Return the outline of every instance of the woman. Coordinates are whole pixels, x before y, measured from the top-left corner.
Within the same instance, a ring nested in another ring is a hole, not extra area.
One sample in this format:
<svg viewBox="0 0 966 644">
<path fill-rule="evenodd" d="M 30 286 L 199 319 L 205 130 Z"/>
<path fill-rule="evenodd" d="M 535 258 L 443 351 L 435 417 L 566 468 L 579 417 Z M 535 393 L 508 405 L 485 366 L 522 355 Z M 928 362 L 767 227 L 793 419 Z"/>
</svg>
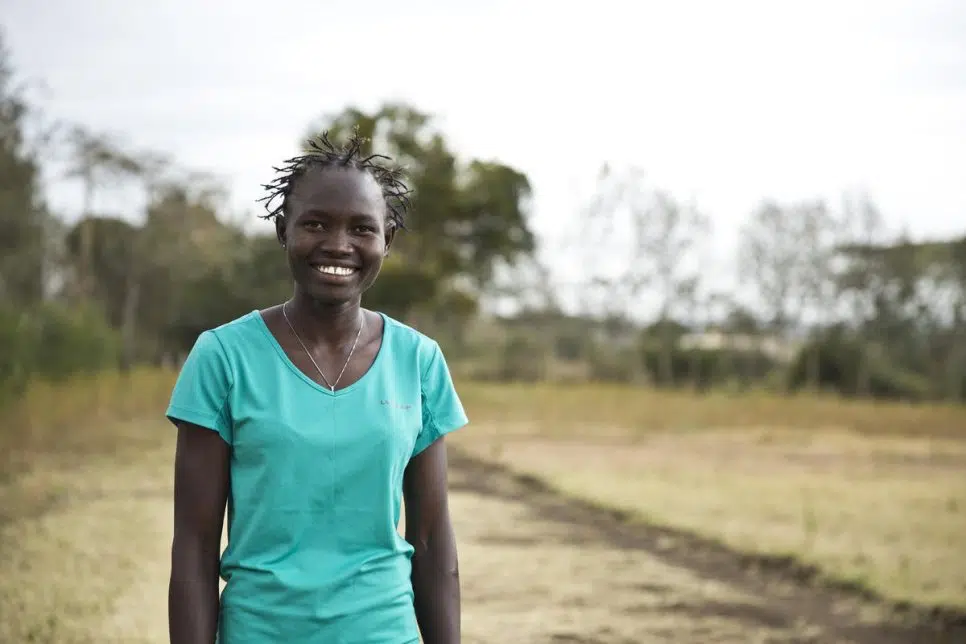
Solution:
<svg viewBox="0 0 966 644">
<path fill-rule="evenodd" d="M 250 313 L 200 335 L 180 372 L 166 415 L 178 427 L 174 489 L 175 519 L 169 599 L 169 630 L 172 644 L 237 644 L 302 643 L 417 644 L 420 631 L 426 644 L 456 644 L 460 637 L 460 601 L 456 547 L 447 504 L 445 435 L 468 422 L 441 351 L 433 340 L 383 314 L 361 308 L 362 294 L 373 284 L 408 209 L 408 192 L 397 170 L 383 165 L 384 156 L 363 156 L 357 136 L 338 149 L 324 136 L 310 143 L 310 152 L 289 161 L 267 188 L 266 206 L 294 279 L 294 293 L 286 303 Z M 397 534 L 401 495 L 405 501 L 405 539 Z M 219 557 L 220 537 L 227 506 L 228 545 Z M 227 583 L 219 599 L 219 575 Z"/>
</svg>

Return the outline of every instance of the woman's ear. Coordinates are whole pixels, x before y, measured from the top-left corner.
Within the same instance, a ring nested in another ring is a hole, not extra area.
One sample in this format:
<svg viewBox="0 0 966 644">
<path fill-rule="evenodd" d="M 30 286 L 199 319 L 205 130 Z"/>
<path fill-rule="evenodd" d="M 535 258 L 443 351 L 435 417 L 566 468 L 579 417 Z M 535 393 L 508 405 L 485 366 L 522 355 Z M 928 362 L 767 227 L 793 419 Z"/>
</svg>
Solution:
<svg viewBox="0 0 966 644">
<path fill-rule="evenodd" d="M 390 223 L 386 225 L 385 236 L 385 243 L 384 256 L 388 256 L 390 251 L 391 245 L 394 239 L 395 234 L 396 230 L 396 226 Z"/>
<path fill-rule="evenodd" d="M 274 221 L 276 230 L 276 235 L 280 244 L 284 249 L 286 246 L 286 231 L 287 223 L 284 215 L 277 215 Z"/>
</svg>

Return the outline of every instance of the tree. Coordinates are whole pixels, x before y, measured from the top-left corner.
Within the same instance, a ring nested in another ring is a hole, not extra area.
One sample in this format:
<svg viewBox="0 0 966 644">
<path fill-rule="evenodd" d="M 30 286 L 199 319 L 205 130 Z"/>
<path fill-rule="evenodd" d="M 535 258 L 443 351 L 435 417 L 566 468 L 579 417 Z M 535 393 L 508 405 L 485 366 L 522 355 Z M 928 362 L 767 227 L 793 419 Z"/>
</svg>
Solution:
<svg viewBox="0 0 966 644">
<path fill-rule="evenodd" d="M 845 296 L 851 327 L 856 331 L 854 337 L 858 347 L 857 356 L 855 392 L 860 396 L 868 396 L 871 390 L 871 355 L 879 338 L 878 328 L 873 323 L 876 313 L 877 303 L 883 300 L 885 274 L 871 261 L 868 253 L 862 254 L 859 249 L 869 249 L 882 241 L 885 233 L 883 217 L 880 212 L 867 197 L 856 199 L 845 199 L 840 228 L 844 237 L 836 253 L 844 256 L 845 264 L 837 279 L 837 291 Z"/>
<path fill-rule="evenodd" d="M 630 315 L 630 303 L 629 291 L 633 292 L 644 286 L 628 281 L 627 268 L 632 260 L 620 249 L 614 248 L 614 240 L 618 238 L 618 228 L 626 196 L 624 191 L 638 179 L 643 180 L 643 174 L 636 169 L 629 169 L 618 175 L 608 164 L 604 164 L 598 172 L 595 190 L 588 201 L 579 212 L 580 225 L 573 255 L 577 256 L 577 265 L 581 268 L 578 283 L 580 306 L 584 314 L 598 320 L 624 319 Z M 604 248 L 613 249 L 608 252 L 601 252 Z"/>
<path fill-rule="evenodd" d="M 795 220 L 798 230 L 797 234 L 799 253 L 796 279 L 800 301 L 797 313 L 800 320 L 811 317 L 815 320 L 809 335 L 816 339 L 820 337 L 822 329 L 835 321 L 835 282 L 832 265 L 836 247 L 837 223 L 822 201 L 798 204 L 789 213 Z M 820 353 L 817 342 L 806 343 L 806 382 L 813 390 L 819 388 L 820 370 Z"/>
<path fill-rule="evenodd" d="M 217 194 L 206 184 L 197 185 L 172 181 L 158 188 L 148 206 L 144 224 L 138 239 L 140 251 L 136 269 L 141 290 L 151 293 L 151 297 L 143 301 L 139 308 L 139 325 L 155 338 L 157 355 L 178 355 L 190 348 L 198 332 L 225 320 L 207 316 L 218 299 L 230 301 L 233 294 L 246 287 L 232 273 L 243 261 L 252 257 L 251 245 L 241 230 L 223 223 L 218 216 Z M 200 285 L 207 285 L 206 293 L 215 300 L 205 303 L 197 296 Z"/>
<path fill-rule="evenodd" d="M 371 114 L 352 107 L 312 123 L 307 134 L 312 137 L 325 129 L 333 141 L 342 141 L 353 128 L 370 140 L 366 151 L 388 154 L 405 167 L 416 193 L 411 221 L 413 234 L 398 238 L 393 251 L 397 260 L 386 264 L 382 281 L 395 283 L 394 306 L 397 312 L 404 315 L 419 304 L 434 308 L 440 298 L 453 297 L 454 290 L 476 299 L 489 283 L 497 266 L 531 255 L 535 249 L 535 241 L 528 222 L 530 183 L 524 174 L 504 164 L 476 159 L 459 160 L 450 149 L 443 135 L 433 126 L 432 117 L 406 105 L 389 102 Z M 368 297 L 376 304 L 389 293 L 373 288 Z"/>
<path fill-rule="evenodd" d="M 799 250 L 794 223 L 776 202 L 764 201 L 741 228 L 738 255 L 739 281 L 753 286 L 770 328 L 774 333 L 786 333 L 792 320 Z"/>
<path fill-rule="evenodd" d="M 947 396 L 961 402 L 966 401 L 966 235 L 954 241 L 949 245 L 944 276 L 952 288 L 952 313 L 951 317 L 952 331 L 952 348 L 947 364 Z"/>
<path fill-rule="evenodd" d="M 72 152 L 67 177 L 80 180 L 83 192 L 82 218 L 93 218 L 94 198 L 98 188 L 111 183 L 141 177 L 145 169 L 136 156 L 121 149 L 119 145 L 106 134 L 94 133 L 81 126 L 74 126 L 68 131 L 67 140 Z M 90 297 L 96 288 L 94 274 L 94 227 L 84 227 L 80 236 L 75 267 L 75 295 L 79 297 Z"/>
<path fill-rule="evenodd" d="M 672 358 L 676 343 L 671 334 L 675 313 L 684 313 L 680 309 L 689 307 L 690 302 L 697 299 L 700 286 L 700 259 L 694 254 L 710 226 L 709 220 L 695 209 L 680 205 L 666 192 L 658 191 L 650 204 L 632 206 L 635 228 L 638 274 L 646 277 L 642 280 L 645 284 L 649 276 L 659 301 L 658 325 L 661 331 L 660 353 L 661 357 L 661 381 L 670 385 L 674 379 Z"/>
<path fill-rule="evenodd" d="M 616 170 L 605 165 L 600 172 L 596 191 L 584 212 L 585 229 L 583 239 L 591 254 L 582 264 L 589 280 L 588 285 L 604 297 L 594 313 L 610 317 L 630 317 L 647 292 L 654 296 L 658 310 L 654 328 L 659 339 L 659 376 L 662 383 L 670 384 L 673 380 L 672 356 L 676 341 L 675 316 L 686 315 L 699 290 L 700 266 L 696 252 L 710 225 L 706 217 L 692 207 L 680 204 L 666 191 L 650 189 L 644 173 L 633 167 Z"/>
<path fill-rule="evenodd" d="M 25 121 L 32 109 L 18 89 L 13 86 L 14 73 L 4 41 L 0 36 L 0 302 L 21 304 L 36 304 L 44 295 L 46 238 L 51 221 L 40 186 L 40 162 L 24 131 Z"/>
</svg>

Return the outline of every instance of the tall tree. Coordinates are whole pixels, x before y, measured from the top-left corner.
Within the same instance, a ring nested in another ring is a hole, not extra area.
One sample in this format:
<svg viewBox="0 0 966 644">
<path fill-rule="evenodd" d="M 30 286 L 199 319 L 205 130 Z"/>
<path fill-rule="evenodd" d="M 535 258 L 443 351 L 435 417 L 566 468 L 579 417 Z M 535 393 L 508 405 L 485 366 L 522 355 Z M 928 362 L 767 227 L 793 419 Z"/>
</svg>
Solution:
<svg viewBox="0 0 966 644">
<path fill-rule="evenodd" d="M 159 354 L 178 355 L 191 346 L 197 333 L 216 322 L 204 314 L 211 306 L 191 306 L 198 303 L 196 286 L 200 283 L 211 284 L 214 275 L 219 278 L 222 292 L 219 296 L 214 288 L 206 291 L 209 296 L 226 298 L 240 286 L 230 272 L 241 259 L 249 257 L 249 245 L 242 231 L 226 224 L 218 218 L 218 203 L 208 184 L 196 185 L 173 181 L 158 188 L 148 207 L 144 224 L 139 239 L 141 249 L 139 267 L 141 288 L 152 295 L 140 305 L 140 325 L 158 340 L 156 349 Z"/>
<path fill-rule="evenodd" d="M 67 133 L 67 142 L 72 152 L 66 177 L 78 179 L 82 187 L 82 219 L 94 218 L 95 195 L 99 188 L 134 178 L 140 178 L 145 169 L 136 156 L 124 150 L 107 134 L 95 133 L 81 126 L 73 126 Z M 91 297 L 96 289 L 94 267 L 95 227 L 84 227 L 80 235 L 75 278 L 75 295 L 82 298 Z"/>
<path fill-rule="evenodd" d="M 575 264 L 580 268 L 577 286 L 579 303 L 583 313 L 597 320 L 625 319 L 630 315 L 634 298 L 646 284 L 638 279 L 642 276 L 628 274 L 634 254 L 615 242 L 619 239 L 627 239 L 618 229 L 629 227 L 625 214 L 628 188 L 644 184 L 644 174 L 637 168 L 614 169 L 610 164 L 603 164 L 599 170 L 594 191 L 578 213 L 579 226 L 571 255 L 577 257 Z"/>
<path fill-rule="evenodd" d="M 777 202 L 765 201 L 753 213 L 748 221 L 741 228 L 738 253 L 739 282 L 751 285 L 756 291 L 758 301 L 773 333 L 785 333 L 792 321 L 792 310 L 795 305 L 796 275 L 800 250 L 795 223 Z"/>
<path fill-rule="evenodd" d="M 31 108 L 19 88 L 15 87 L 14 71 L 6 45 L 0 32 L 0 302 L 27 304 L 37 303 L 43 295 L 45 282 L 45 256 L 47 249 L 46 239 L 50 229 L 51 219 L 47 211 L 40 184 L 40 166 L 37 151 L 28 140 L 25 131 L 25 122 L 30 113 Z"/>
<path fill-rule="evenodd" d="M 947 365 L 947 396 L 961 402 L 966 401 L 966 234 L 962 238 L 952 241 L 948 249 L 946 277 L 952 288 L 952 313 L 951 317 L 952 331 L 952 348 Z"/>
<path fill-rule="evenodd" d="M 665 191 L 652 189 L 643 171 L 633 167 L 614 169 L 605 165 L 599 174 L 596 191 L 585 210 L 583 242 L 589 254 L 582 266 L 586 269 L 591 286 L 602 298 L 597 305 L 605 309 L 593 311 L 607 318 L 627 318 L 640 313 L 643 297 L 650 294 L 657 307 L 657 321 L 653 328 L 659 337 L 659 380 L 669 385 L 673 379 L 672 357 L 680 327 L 674 323 L 674 317 L 686 315 L 697 293 L 700 279 L 700 245 L 710 226 L 709 221 L 695 208 L 680 203 Z"/>
<path fill-rule="evenodd" d="M 326 129 L 333 141 L 341 141 L 353 127 L 370 140 L 370 151 L 388 154 L 405 167 L 416 192 L 411 222 L 412 234 L 399 238 L 394 249 L 396 261 L 386 264 L 383 285 L 393 282 L 395 313 L 402 315 L 429 295 L 433 298 L 451 297 L 454 290 L 476 299 L 490 281 L 497 266 L 504 262 L 511 264 L 535 251 L 535 240 L 528 223 L 530 183 L 523 173 L 502 163 L 476 159 L 460 160 L 449 147 L 442 133 L 436 129 L 430 116 L 404 104 L 389 103 L 372 112 L 351 108 L 318 120 L 310 126 L 308 134 L 312 136 Z M 375 286 L 368 296 L 374 301 L 391 295 Z"/>
<path fill-rule="evenodd" d="M 870 252 L 862 253 L 859 249 L 870 249 L 884 241 L 885 231 L 884 218 L 868 197 L 851 198 L 847 196 L 844 201 L 840 224 L 840 229 L 844 238 L 838 250 L 839 256 L 845 251 L 844 264 L 837 277 L 839 293 L 845 296 L 848 316 L 857 350 L 857 357 L 855 391 L 860 397 L 871 394 L 871 361 L 881 337 L 877 326 L 874 322 L 878 305 L 883 299 L 886 275 L 874 261 Z"/>
<path fill-rule="evenodd" d="M 789 214 L 796 224 L 799 253 L 796 280 L 799 298 L 797 316 L 809 330 L 814 341 L 805 344 L 806 383 L 813 389 L 818 389 L 820 382 L 820 340 L 823 329 L 836 320 L 835 293 L 835 276 L 833 272 L 833 259 L 836 251 L 838 231 L 837 223 L 823 201 L 799 203 L 791 208 Z M 809 318 L 813 320 L 812 325 L 806 322 Z"/>
<path fill-rule="evenodd" d="M 650 276 L 659 303 L 658 326 L 661 335 L 660 350 L 660 379 L 666 384 L 673 383 L 674 377 L 672 360 L 676 342 L 672 334 L 674 327 L 672 323 L 676 316 L 685 313 L 691 301 L 697 298 L 700 285 L 700 245 L 710 228 L 710 221 L 695 208 L 681 205 L 667 192 L 657 191 L 649 204 L 633 204 L 632 210 L 635 226 L 634 233 L 639 274 Z"/>
</svg>

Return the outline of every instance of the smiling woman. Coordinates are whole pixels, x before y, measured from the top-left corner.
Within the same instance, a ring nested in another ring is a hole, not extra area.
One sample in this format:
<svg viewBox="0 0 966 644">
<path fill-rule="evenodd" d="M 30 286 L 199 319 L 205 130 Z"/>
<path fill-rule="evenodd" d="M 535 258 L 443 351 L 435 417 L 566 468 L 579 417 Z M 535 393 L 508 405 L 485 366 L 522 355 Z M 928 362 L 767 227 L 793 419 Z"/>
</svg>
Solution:
<svg viewBox="0 0 966 644">
<path fill-rule="evenodd" d="M 169 595 L 169 620 L 172 643 L 257 644 L 282 641 L 411 644 L 457 643 L 460 636 L 460 598 L 455 541 L 448 510 L 444 435 L 468 423 L 439 345 L 430 338 L 384 314 L 361 308 L 362 295 L 374 283 L 409 207 L 409 189 L 385 157 L 362 155 L 362 141 L 355 136 L 338 148 L 324 135 L 309 142 L 309 152 L 290 160 L 267 189 L 266 206 L 291 271 L 295 289 L 290 300 L 246 315 L 200 334 L 180 374 L 166 416 L 179 428 L 175 467 L 175 527 Z M 219 554 L 220 536 L 227 508 L 228 546 Z M 406 507 L 405 536 L 397 534 L 402 499 Z M 227 583 L 219 598 L 218 575 Z"/>
</svg>

